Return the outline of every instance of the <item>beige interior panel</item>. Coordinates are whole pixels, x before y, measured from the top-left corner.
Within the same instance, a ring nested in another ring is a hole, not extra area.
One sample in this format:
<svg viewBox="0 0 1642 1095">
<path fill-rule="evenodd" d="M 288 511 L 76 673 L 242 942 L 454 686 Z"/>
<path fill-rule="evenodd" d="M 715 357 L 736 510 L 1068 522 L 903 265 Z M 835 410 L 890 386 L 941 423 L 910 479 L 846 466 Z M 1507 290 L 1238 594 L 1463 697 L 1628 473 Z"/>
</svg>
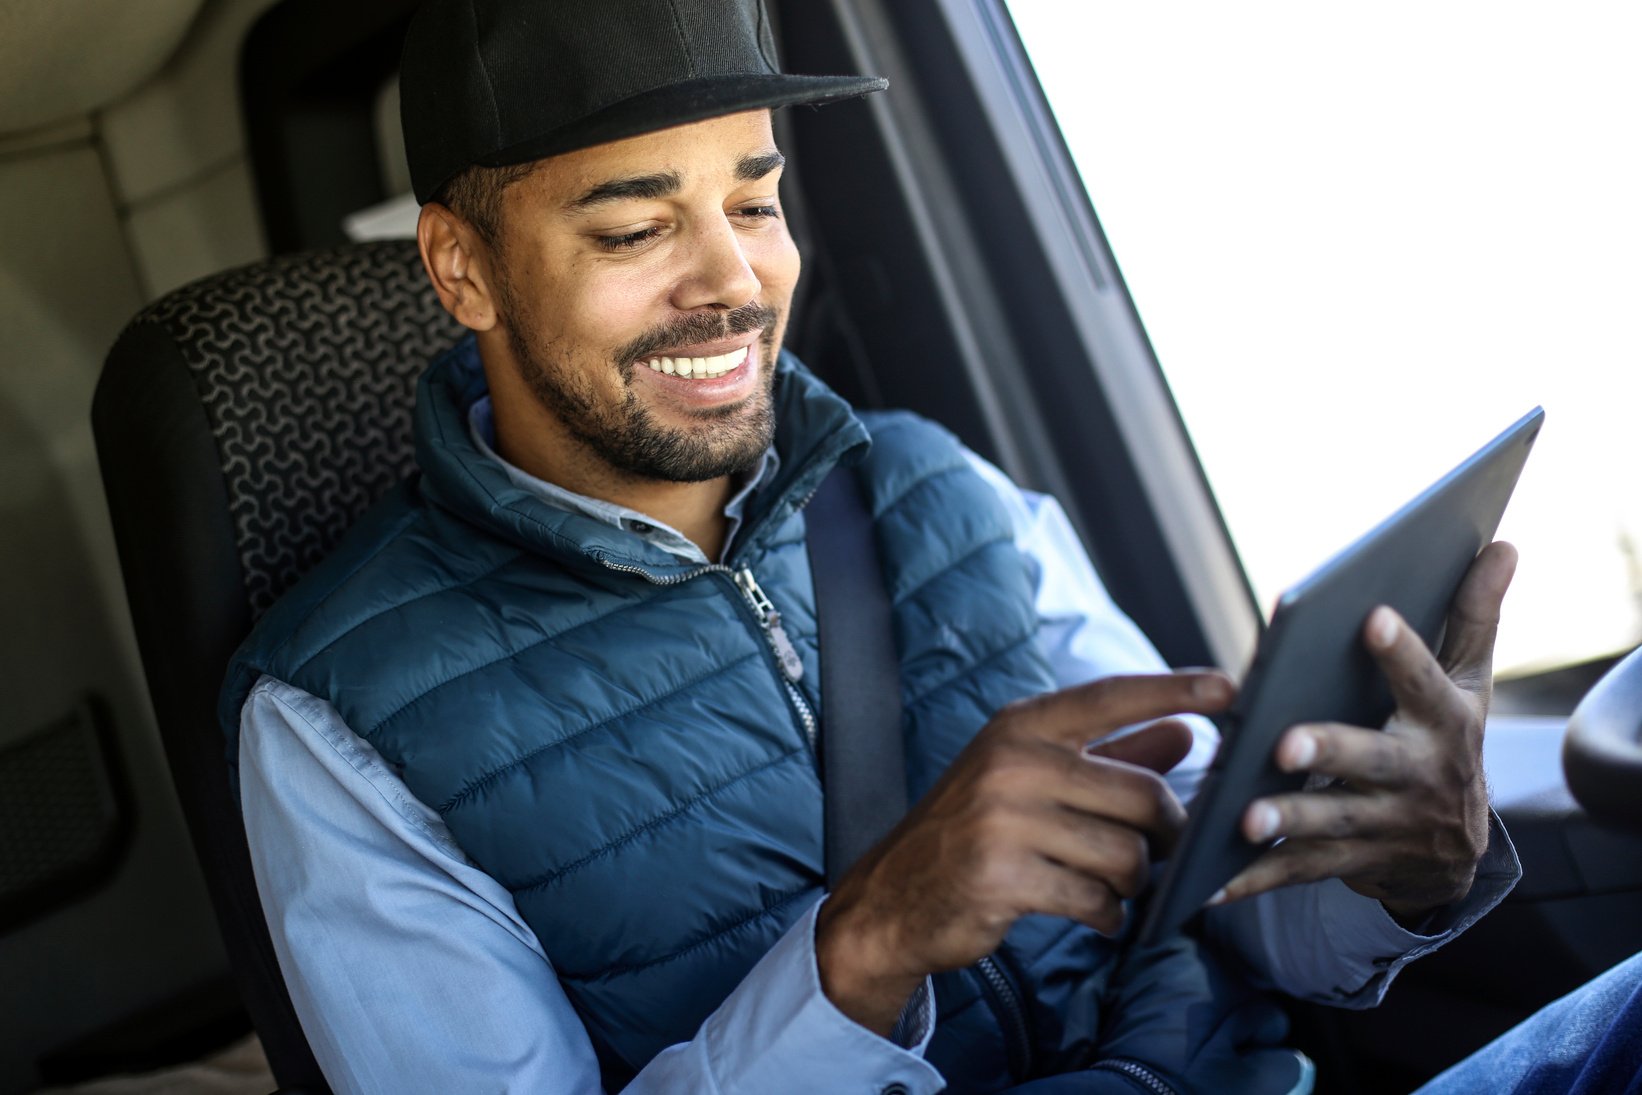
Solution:
<svg viewBox="0 0 1642 1095">
<path fill-rule="evenodd" d="M 373 117 L 384 193 L 392 195 L 410 191 L 412 187 L 400 116 L 400 100 L 397 71 L 380 88 L 375 101 Z"/>
<path fill-rule="evenodd" d="M 0 0 L 0 133 L 30 129 L 89 112 L 125 94 L 154 73 L 171 54 L 201 6 L 203 0 Z"/>
<path fill-rule="evenodd" d="M 101 695 L 111 706 L 118 752 L 135 794 L 131 843 L 122 867 L 101 889 L 0 937 L 0 1091 L 7 1095 L 35 1086 L 34 1057 L 58 1044 L 145 1009 L 224 970 L 225 961 L 169 782 L 139 673 L 91 437 L 88 411 L 100 364 L 116 334 L 142 303 L 141 293 L 101 162 L 90 146 L 45 149 L 0 160 L 0 331 L 0 512 L 0 668 L 0 742 L 39 729 L 65 714 L 84 691 Z"/>
<path fill-rule="evenodd" d="M 156 78 L 103 113 L 101 123 L 112 172 L 121 198 L 128 204 L 139 203 L 163 191 L 218 168 L 242 153 L 244 143 L 238 80 L 238 58 L 241 45 L 253 22 L 276 0 L 211 0 L 177 51 Z"/>
<path fill-rule="evenodd" d="M 249 170 L 241 158 L 210 175 L 129 212 L 127 222 L 128 234 L 147 294 L 154 298 L 197 278 L 255 260 L 265 253 Z"/>
<path fill-rule="evenodd" d="M 109 344 L 142 300 L 97 154 L 90 147 L 0 160 L 0 240 L 0 331 L 0 401 L 14 408 L 36 431 L 51 439 L 84 424 L 98 368 Z"/>
<path fill-rule="evenodd" d="M 67 144 L 82 143 L 90 140 L 93 134 L 93 127 L 89 115 L 14 133 L 0 134 L 0 156 L 9 156 Z"/>
</svg>

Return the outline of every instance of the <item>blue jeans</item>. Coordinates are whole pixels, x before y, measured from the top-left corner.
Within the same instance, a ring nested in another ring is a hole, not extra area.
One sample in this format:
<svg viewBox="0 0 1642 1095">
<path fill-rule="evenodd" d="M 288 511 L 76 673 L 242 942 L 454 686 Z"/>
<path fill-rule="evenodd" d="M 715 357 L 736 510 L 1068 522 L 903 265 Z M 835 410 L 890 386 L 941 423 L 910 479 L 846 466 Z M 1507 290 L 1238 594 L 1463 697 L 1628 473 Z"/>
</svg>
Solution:
<svg viewBox="0 0 1642 1095">
<path fill-rule="evenodd" d="M 1638 954 L 1556 1001 L 1421 1087 L 1414 1095 L 1642 1095 L 1642 954 Z M 1286 1028 L 1253 995 L 1228 992 L 1222 982 L 1193 1001 L 1190 993 L 1161 993 L 1162 1008 L 1141 1011 L 1109 1048 L 1119 1057 L 1154 1058 L 1158 1042 L 1171 1049 L 1165 1058 L 1180 1057 L 1191 1062 L 1184 1076 L 1175 1069 L 1158 1069 L 1176 1090 L 1225 1092 L 1282 1090 L 1291 1082 L 1295 1092 L 1311 1091 L 1309 1062 L 1296 1069 L 1287 1052 L 1274 1049 Z M 1037 1081 L 1012 1090 L 1009 1095 L 1129 1095 L 1143 1087 L 1111 1072 L 1079 1072 Z M 1182 1039 L 1165 1015 L 1187 1016 L 1212 999 L 1211 1014 L 1226 1016 L 1201 1028 L 1213 1034 Z"/>
<path fill-rule="evenodd" d="M 1472 1095 L 1477 1092 L 1528 1095 L 1642 1095 L 1642 954 L 1636 955 L 1551 1004 L 1420 1088 L 1415 1095 Z"/>
</svg>

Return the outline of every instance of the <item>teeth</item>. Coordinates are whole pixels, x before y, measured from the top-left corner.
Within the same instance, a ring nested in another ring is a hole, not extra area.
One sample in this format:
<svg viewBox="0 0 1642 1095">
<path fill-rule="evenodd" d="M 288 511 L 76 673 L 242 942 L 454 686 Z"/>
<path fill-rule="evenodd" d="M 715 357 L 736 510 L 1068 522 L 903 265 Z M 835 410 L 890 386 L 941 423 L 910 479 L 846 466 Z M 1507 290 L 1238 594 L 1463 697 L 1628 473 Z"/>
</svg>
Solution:
<svg viewBox="0 0 1642 1095">
<path fill-rule="evenodd" d="M 712 357 L 677 358 L 663 357 L 650 359 L 647 364 L 653 371 L 689 378 L 718 378 L 738 368 L 748 357 L 748 348 L 742 347 L 730 353 Z"/>
</svg>

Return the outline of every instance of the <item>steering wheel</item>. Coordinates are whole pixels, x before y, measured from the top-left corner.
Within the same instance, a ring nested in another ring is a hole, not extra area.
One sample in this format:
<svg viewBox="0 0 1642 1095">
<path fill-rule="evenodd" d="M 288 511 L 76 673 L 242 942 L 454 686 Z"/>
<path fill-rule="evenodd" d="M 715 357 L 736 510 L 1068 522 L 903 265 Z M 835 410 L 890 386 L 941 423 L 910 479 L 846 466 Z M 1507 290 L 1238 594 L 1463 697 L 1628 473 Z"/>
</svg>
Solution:
<svg viewBox="0 0 1642 1095">
<path fill-rule="evenodd" d="M 1642 831 L 1642 648 L 1638 648 L 1611 668 L 1587 693 L 1570 717 L 1563 740 L 1562 761 L 1567 784 L 1578 803 L 1597 821 L 1635 831 Z"/>
</svg>

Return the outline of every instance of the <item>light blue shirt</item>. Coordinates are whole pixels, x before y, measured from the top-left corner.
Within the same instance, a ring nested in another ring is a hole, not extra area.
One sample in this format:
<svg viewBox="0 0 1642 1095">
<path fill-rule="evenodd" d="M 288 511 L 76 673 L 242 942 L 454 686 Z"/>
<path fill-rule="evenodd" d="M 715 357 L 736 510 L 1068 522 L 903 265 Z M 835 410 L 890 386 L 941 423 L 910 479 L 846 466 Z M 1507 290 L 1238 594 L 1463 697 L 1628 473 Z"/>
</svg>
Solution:
<svg viewBox="0 0 1642 1095">
<path fill-rule="evenodd" d="M 593 1093 L 602 1090 L 595 1053 L 543 950 L 504 887 L 473 864 L 456 844 L 437 813 L 417 799 L 327 701 L 265 676 L 242 708 L 241 801 L 259 892 L 285 980 L 315 1056 L 336 1092 L 472 1092 Z M 659 1054 L 625 1090 L 635 1095 L 659 1093 L 881 1092 L 898 1083 L 911 1095 L 939 1092 L 945 1081 L 922 1057 L 936 1018 L 928 984 L 914 996 L 891 1039 L 880 1038 L 838 1012 L 821 990 L 814 952 L 816 904 L 774 946 L 692 1038 Z M 1445 919 L 1452 927 L 1436 937 L 1407 933 L 1378 905 L 1335 880 L 1281 890 L 1210 911 L 1207 930 L 1267 984 L 1302 998 L 1355 1008 L 1376 1004 L 1401 966 L 1456 935 L 1500 900 L 1521 872 L 1498 823 L 1471 895 Z M 1058 503 L 1016 487 L 999 471 L 971 453 L 974 468 L 994 487 L 1013 519 L 1017 544 L 1036 565 L 1040 640 L 1062 688 L 1115 673 L 1159 671 L 1166 667 L 1148 641 L 1111 601 Z M 633 532 L 693 561 L 706 561 L 695 543 L 643 514 L 563 490 L 509 466 L 513 480 L 547 500 Z M 1182 800 L 1189 800 L 1219 743 L 1211 722 L 1194 718 L 1191 754 L 1166 778 Z M 747 497 L 773 472 L 773 451 L 739 488 L 726 511 L 734 530 Z M 488 451 L 491 432 L 488 401 L 470 419 L 475 437 Z"/>
</svg>

